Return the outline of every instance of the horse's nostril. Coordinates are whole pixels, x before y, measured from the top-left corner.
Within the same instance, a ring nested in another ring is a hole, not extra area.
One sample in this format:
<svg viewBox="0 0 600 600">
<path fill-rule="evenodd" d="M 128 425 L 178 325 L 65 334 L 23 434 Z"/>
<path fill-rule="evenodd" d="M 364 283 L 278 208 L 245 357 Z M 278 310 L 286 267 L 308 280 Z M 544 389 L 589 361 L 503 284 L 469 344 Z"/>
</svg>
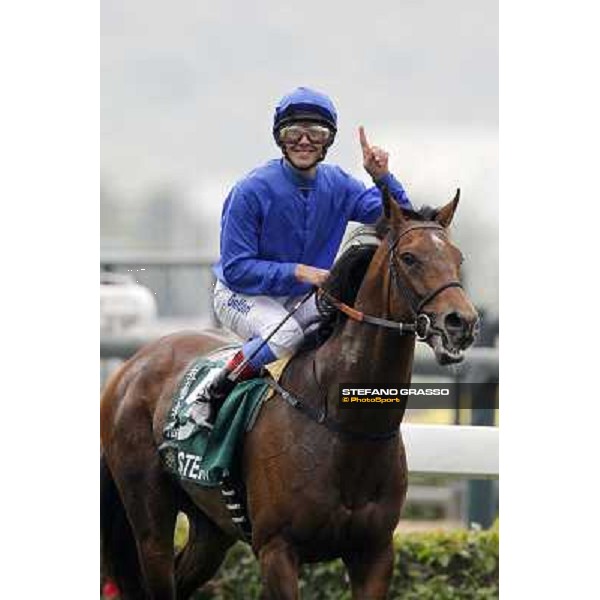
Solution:
<svg viewBox="0 0 600 600">
<path fill-rule="evenodd" d="M 454 331 L 461 330 L 465 328 L 465 321 L 458 313 L 454 312 L 445 316 L 444 323 L 445 326 L 448 331 Z"/>
</svg>

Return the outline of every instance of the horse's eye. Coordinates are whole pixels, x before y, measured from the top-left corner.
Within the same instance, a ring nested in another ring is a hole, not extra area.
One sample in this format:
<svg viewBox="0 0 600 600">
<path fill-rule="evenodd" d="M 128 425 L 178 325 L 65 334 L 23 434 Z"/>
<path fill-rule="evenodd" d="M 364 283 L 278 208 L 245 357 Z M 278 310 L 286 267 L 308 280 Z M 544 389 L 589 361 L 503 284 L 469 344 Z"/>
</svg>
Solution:
<svg viewBox="0 0 600 600">
<path fill-rule="evenodd" d="M 409 252 L 405 252 L 403 253 L 402 253 L 400 258 L 405 265 L 409 266 L 409 267 L 414 265 L 417 261 L 416 257 L 411 253 Z"/>
</svg>

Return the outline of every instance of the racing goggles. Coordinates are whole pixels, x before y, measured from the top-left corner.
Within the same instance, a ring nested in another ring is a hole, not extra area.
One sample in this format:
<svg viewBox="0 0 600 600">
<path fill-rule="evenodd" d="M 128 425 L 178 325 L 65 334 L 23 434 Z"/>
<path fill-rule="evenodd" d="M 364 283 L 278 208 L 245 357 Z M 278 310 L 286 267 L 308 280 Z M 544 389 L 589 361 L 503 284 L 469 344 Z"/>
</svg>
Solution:
<svg viewBox="0 0 600 600">
<path fill-rule="evenodd" d="M 324 145 L 332 138 L 332 133 L 330 129 L 324 126 L 315 124 L 309 125 L 302 125 L 294 124 L 280 128 L 279 135 L 279 139 L 281 143 L 298 144 L 305 134 L 309 141 L 314 144 Z"/>
</svg>

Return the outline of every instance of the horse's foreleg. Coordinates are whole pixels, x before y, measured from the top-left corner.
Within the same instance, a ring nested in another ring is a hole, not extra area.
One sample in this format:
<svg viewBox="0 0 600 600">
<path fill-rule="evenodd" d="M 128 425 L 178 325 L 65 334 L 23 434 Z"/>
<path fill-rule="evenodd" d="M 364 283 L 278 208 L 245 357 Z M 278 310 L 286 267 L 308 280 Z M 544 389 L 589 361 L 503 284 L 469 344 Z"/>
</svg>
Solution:
<svg viewBox="0 0 600 600">
<path fill-rule="evenodd" d="M 348 570 L 351 582 L 353 600 L 382 600 L 386 598 L 393 572 L 393 565 L 394 557 L 392 541 L 378 552 L 354 554 L 344 557 L 344 562 Z"/>
<path fill-rule="evenodd" d="M 298 576 L 299 562 L 296 552 L 290 544 L 281 538 L 273 538 L 258 551 L 263 587 L 262 600 L 299 600 L 298 583 Z"/>
</svg>

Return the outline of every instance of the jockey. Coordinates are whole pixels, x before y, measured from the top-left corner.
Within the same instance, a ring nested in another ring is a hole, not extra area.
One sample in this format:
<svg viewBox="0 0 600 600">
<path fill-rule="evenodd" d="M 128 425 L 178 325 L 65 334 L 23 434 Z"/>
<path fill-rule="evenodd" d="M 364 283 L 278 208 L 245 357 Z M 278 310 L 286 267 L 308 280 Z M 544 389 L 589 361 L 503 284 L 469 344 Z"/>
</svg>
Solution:
<svg viewBox="0 0 600 600">
<path fill-rule="evenodd" d="M 337 134 L 337 112 L 330 98 L 315 90 L 299 87 L 282 98 L 275 110 L 272 134 L 283 156 L 256 168 L 237 183 L 226 198 L 221 218 L 220 259 L 213 269 L 217 279 L 214 294 L 214 310 L 221 323 L 246 341 L 241 348 L 200 394 L 196 401 L 209 402 L 210 414 L 199 424 L 210 429 L 220 406 L 237 381 L 253 378 L 265 364 L 290 355 L 301 345 L 306 331 L 319 317 L 314 295 L 306 302 L 265 342 L 270 333 L 279 325 L 302 296 L 325 281 L 340 245 L 348 222 L 374 223 L 382 212 L 380 188 L 386 185 L 400 206 L 411 208 L 410 202 L 402 186 L 388 170 L 388 152 L 368 144 L 363 128 L 359 128 L 364 166 L 376 185 L 370 189 L 337 166 L 321 163 Z"/>
</svg>

